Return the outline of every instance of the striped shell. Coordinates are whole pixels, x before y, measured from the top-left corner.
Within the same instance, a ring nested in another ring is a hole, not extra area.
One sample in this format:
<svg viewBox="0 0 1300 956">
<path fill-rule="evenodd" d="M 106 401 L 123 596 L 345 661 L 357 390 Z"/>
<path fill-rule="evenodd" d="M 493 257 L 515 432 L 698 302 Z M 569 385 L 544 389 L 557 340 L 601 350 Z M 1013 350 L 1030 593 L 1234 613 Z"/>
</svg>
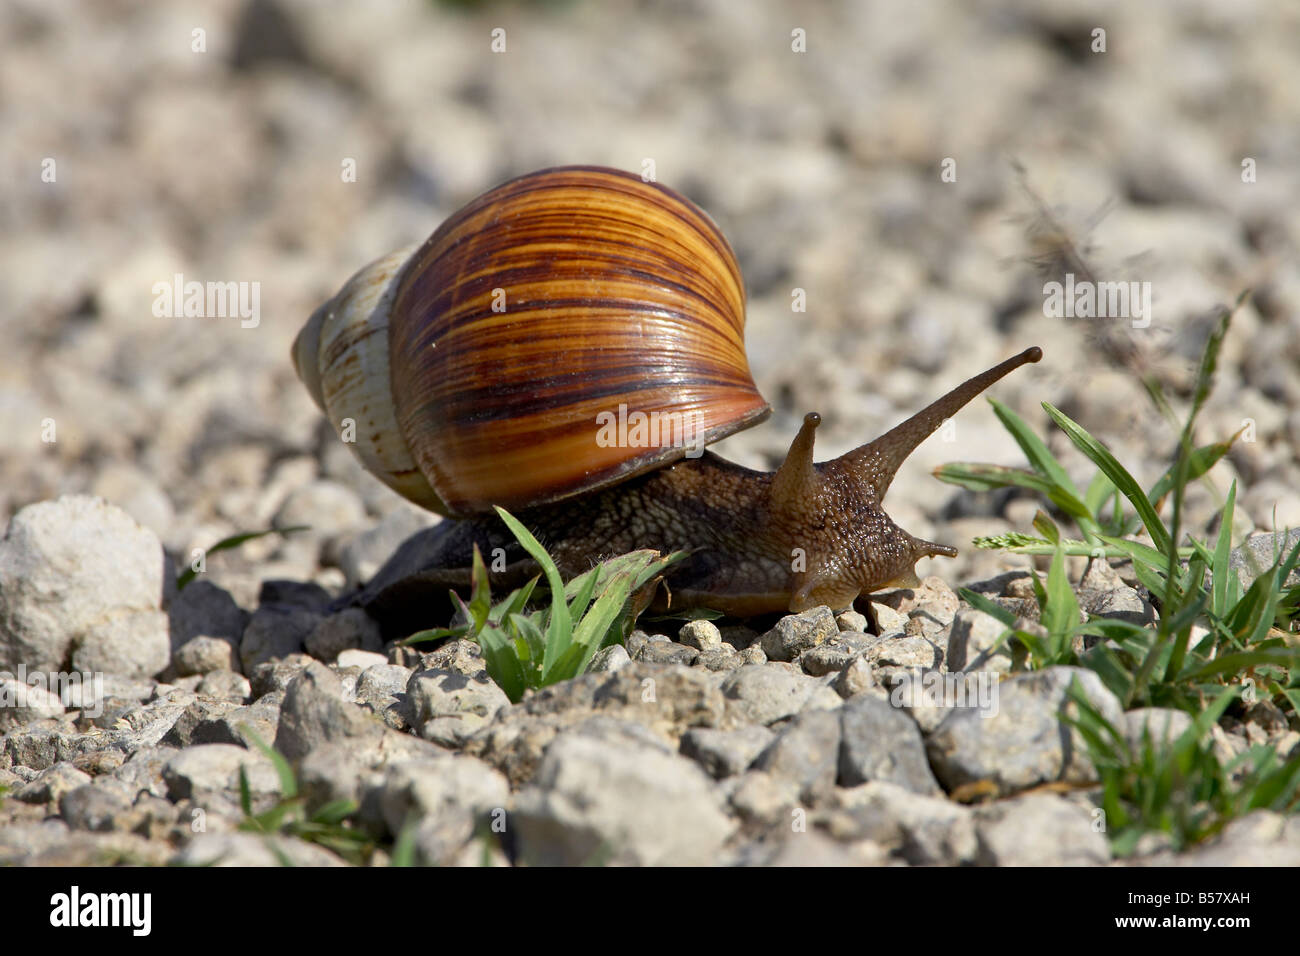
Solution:
<svg viewBox="0 0 1300 956">
<path fill-rule="evenodd" d="M 481 513 L 496 505 L 514 509 L 555 501 L 612 484 L 684 456 L 687 444 L 701 446 L 764 419 L 771 411 L 753 383 L 743 346 L 744 292 L 735 254 L 710 218 L 682 196 L 630 174 L 596 167 L 562 167 L 528 174 L 487 192 L 450 217 L 413 255 L 398 252 L 363 270 L 314 315 L 294 345 L 299 374 L 341 434 L 345 418 L 356 422 L 355 450 L 366 467 L 403 495 L 435 511 L 455 516 Z"/>
</svg>

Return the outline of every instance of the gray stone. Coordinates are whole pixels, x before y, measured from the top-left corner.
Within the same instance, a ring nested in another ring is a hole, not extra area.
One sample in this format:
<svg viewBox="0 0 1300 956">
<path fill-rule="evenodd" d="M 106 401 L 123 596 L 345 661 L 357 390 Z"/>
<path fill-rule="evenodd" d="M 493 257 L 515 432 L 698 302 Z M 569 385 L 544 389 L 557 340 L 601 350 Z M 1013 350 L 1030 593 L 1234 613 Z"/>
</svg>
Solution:
<svg viewBox="0 0 1300 956">
<path fill-rule="evenodd" d="M 213 671 L 238 671 L 242 665 L 239 653 L 239 640 L 215 636 L 199 635 L 188 640 L 172 653 L 172 668 L 176 674 L 182 676 L 209 673 Z"/>
<path fill-rule="evenodd" d="M 297 761 L 316 747 L 326 743 L 347 740 L 367 745 L 376 744 L 385 733 L 385 726 L 361 708 L 343 698 L 342 686 L 338 676 L 325 665 L 313 661 L 289 684 L 281 707 L 274 747 L 290 761 Z"/>
<path fill-rule="evenodd" d="M 1110 861 L 1109 842 L 1095 815 L 1075 802 L 1051 794 L 1026 794 L 1015 798 L 979 807 L 974 811 L 979 847 L 978 864 L 989 866 L 1101 866 Z"/>
<path fill-rule="evenodd" d="M 1239 546 L 1231 551 L 1229 557 L 1229 568 L 1237 573 L 1240 583 L 1240 593 L 1244 594 L 1250 585 L 1273 565 L 1279 556 L 1284 557 L 1300 542 L 1300 528 L 1285 533 L 1277 532 L 1254 535 L 1248 538 Z M 1291 587 L 1300 582 L 1300 569 L 1296 569 L 1285 583 L 1285 587 Z"/>
<path fill-rule="evenodd" d="M 862 654 L 882 642 L 882 638 L 854 632 L 842 631 L 821 644 L 801 654 L 798 660 L 803 671 L 812 676 L 822 676 L 832 673 L 839 673 L 854 657 Z"/>
<path fill-rule="evenodd" d="M 248 621 L 248 615 L 234 600 L 228 592 L 207 580 L 198 579 L 190 582 L 168 605 L 171 643 L 174 653 L 190 641 L 202 637 L 221 640 L 234 646 L 238 645 Z"/>
<path fill-rule="evenodd" d="M 194 692 L 201 696 L 207 696 L 242 704 L 248 702 L 251 694 L 251 685 L 248 679 L 242 675 L 228 670 L 217 670 L 206 673 Z"/>
<path fill-rule="evenodd" d="M 960 865 L 974 863 L 979 848 L 972 813 L 968 808 L 941 797 L 926 796 L 885 781 L 874 781 L 855 788 L 835 791 L 836 804 L 826 817 L 826 826 L 831 835 L 840 840 L 870 840 L 897 857 L 915 866 Z"/>
<path fill-rule="evenodd" d="M 223 711 L 215 711 L 207 715 L 194 726 L 190 734 L 190 743 L 228 743 L 254 748 L 256 739 L 267 745 L 276 738 L 283 695 L 278 692 L 264 696 L 249 706 L 239 706 Z"/>
<path fill-rule="evenodd" d="M 254 701 L 270 693 L 286 691 L 289 685 L 314 659 L 304 654 L 296 654 L 280 660 L 268 661 L 259 665 L 249 674 L 251 686 L 251 695 Z"/>
<path fill-rule="evenodd" d="M 160 673 L 166 668 L 170 659 L 170 644 L 167 615 L 164 611 L 119 608 L 108 612 L 85 630 L 72 655 L 72 668 L 83 673 L 110 673 L 130 677 L 146 677 Z"/>
<path fill-rule="evenodd" d="M 378 623 L 360 608 L 352 607 L 320 619 L 310 634 L 306 638 L 304 644 L 307 653 L 327 663 L 334 662 L 342 652 L 353 649 L 377 651 L 384 646 Z"/>
<path fill-rule="evenodd" d="M 694 760 L 717 780 L 742 773 L 775 738 L 775 734 L 765 727 L 748 724 L 733 730 L 723 730 L 712 728 L 691 728 L 681 737 L 681 753 Z"/>
<path fill-rule="evenodd" d="M 321 618 L 317 612 L 279 605 L 268 605 L 259 608 L 253 615 L 243 635 L 240 646 L 241 667 L 245 674 L 252 674 L 259 665 L 278 659 L 284 659 L 303 651 L 306 638 L 311 635 Z"/>
<path fill-rule="evenodd" d="M 794 821 L 794 810 L 799 809 L 806 813 L 801 806 L 801 786 L 798 781 L 785 776 L 774 775 L 755 768 L 749 770 L 735 778 L 728 797 L 729 803 L 739 817 L 746 822 L 772 828 L 781 828 L 789 832 Z"/>
<path fill-rule="evenodd" d="M 380 664 L 369 667 L 358 676 L 355 692 L 355 702 L 377 716 L 388 726 L 399 731 L 408 729 L 406 717 L 406 688 L 413 673 L 410 668 L 389 664 Z"/>
<path fill-rule="evenodd" d="M 205 698 L 193 701 L 173 724 L 160 741 L 166 746 L 185 747 L 195 742 L 193 738 L 193 732 L 200 722 L 216 719 L 239 707 L 235 702 Z"/>
<path fill-rule="evenodd" d="M 612 673 L 631 663 L 631 658 L 623 644 L 612 644 L 596 652 L 588 667 L 588 672 L 595 673 Z"/>
<path fill-rule="evenodd" d="M 165 614 L 159 617 L 164 600 L 175 589 L 159 539 L 124 512 L 100 499 L 84 496 L 67 496 L 25 507 L 15 514 L 0 545 L 0 669 L 15 672 L 21 663 L 30 671 L 62 671 L 74 656 L 134 676 L 154 673 L 167 665 L 156 662 L 170 653 Z M 128 635 L 140 642 L 136 647 L 122 642 Z"/>
<path fill-rule="evenodd" d="M 340 652 L 336 661 L 337 667 L 341 669 L 354 667 L 362 671 L 374 666 L 383 666 L 393 663 L 383 654 L 378 652 L 358 649 L 350 649 Z"/>
<path fill-rule="evenodd" d="M 992 670 L 1002 673 L 1010 672 L 1012 665 L 1011 651 L 1007 642 L 993 652 L 994 645 L 1007 629 L 1002 623 L 991 615 L 973 608 L 962 607 L 956 614 L 950 630 L 946 657 L 948 669 L 954 671 Z"/>
<path fill-rule="evenodd" d="M 677 665 L 688 666 L 695 663 L 701 653 L 697 649 L 668 641 L 660 641 L 650 640 L 641 645 L 637 653 L 632 658 L 633 660 L 656 664 Z"/>
<path fill-rule="evenodd" d="M 707 775 L 688 759 L 647 747 L 620 746 L 577 734 L 563 734 L 548 747 L 535 781 L 518 796 L 510 821 L 521 861 L 531 865 L 580 865 L 600 862 L 633 865 L 700 865 L 712 863 L 734 829 Z"/>
<path fill-rule="evenodd" d="M 1157 616 L 1152 605 L 1141 597 L 1136 589 L 1123 585 L 1104 591 L 1080 590 L 1078 600 L 1083 611 L 1092 616 L 1126 621 L 1142 626 L 1154 623 Z"/>
<path fill-rule="evenodd" d="M 846 701 L 839 713 L 842 731 L 842 741 L 838 757 L 838 783 L 850 788 L 873 780 L 893 783 L 919 794 L 940 795 L 941 791 L 927 761 L 924 742 L 914 721 L 906 714 L 874 696 L 863 694 Z"/>
<path fill-rule="evenodd" d="M 64 713 L 64 707 L 59 694 L 37 685 L 0 675 L 0 735 L 14 730 L 34 721 L 61 717 Z"/>
<path fill-rule="evenodd" d="M 785 777 L 799 784 L 801 798 L 812 803 L 825 796 L 835 784 L 838 772 L 841 743 L 840 716 L 838 712 L 825 710 L 809 710 L 801 713 L 792 719 L 754 762 L 755 767 L 775 776 Z"/>
<path fill-rule="evenodd" d="M 477 677 L 486 675 L 486 667 L 481 650 L 476 642 L 460 639 L 449 641 L 433 651 L 420 656 L 420 665 L 416 670 L 446 670 L 465 675 Z"/>
<path fill-rule="evenodd" d="M 261 582 L 258 595 L 258 608 L 275 607 L 307 611 L 323 617 L 333 599 L 327 590 L 315 582 L 292 579 L 268 578 Z"/>
<path fill-rule="evenodd" d="M 406 687 L 408 720 L 423 738 L 450 747 L 458 747 L 505 708 L 510 707 L 510 700 L 498 685 L 484 675 L 468 676 L 447 670 L 421 670 L 412 675 Z"/>
<path fill-rule="evenodd" d="M 375 799 L 390 835 L 397 837 L 409 823 L 419 823 L 424 831 L 418 843 L 425 865 L 436 865 L 449 859 L 473 837 L 476 824 L 481 820 L 496 821 L 500 826 L 505 824 L 505 811 L 509 801 L 509 785 L 503 776 L 482 762 L 471 757 L 456 755 L 400 763 L 387 768 Z"/>
<path fill-rule="evenodd" d="M 57 803 L 64 793 L 91 782 L 90 775 L 74 767 L 71 763 L 60 762 L 44 770 L 34 779 L 26 784 L 14 794 L 15 799 L 26 803 L 39 804 Z"/>
<path fill-rule="evenodd" d="M 761 647 L 769 660 L 782 661 L 792 661 L 811 648 L 836 635 L 839 631 L 833 612 L 824 606 L 819 606 L 797 614 L 788 615 L 780 619 L 774 627 L 761 637 Z"/>
<path fill-rule="evenodd" d="M 1077 680 L 1093 705 L 1116 727 L 1123 726 L 1123 713 L 1117 699 L 1091 670 L 1073 667 L 1053 667 L 1041 671 L 1014 675 L 999 684 L 995 713 L 972 707 L 955 709 L 927 740 L 927 752 L 936 775 L 948 791 L 969 783 L 990 782 L 999 794 L 1008 794 L 1046 782 L 1091 783 L 1097 778 L 1081 736 L 1061 723 L 1057 715 L 1078 711 L 1066 696 L 1071 681 Z"/>
<path fill-rule="evenodd" d="M 833 686 L 835 690 L 842 698 L 847 699 L 877 687 L 872 667 L 865 658 L 859 656 L 851 659 L 842 669 L 836 677 Z"/>
<path fill-rule="evenodd" d="M 1184 711 L 1171 708 L 1148 707 L 1126 712 L 1123 716 L 1123 723 L 1116 728 L 1123 732 L 1134 757 L 1141 756 L 1144 740 L 1147 736 L 1157 751 L 1172 744 L 1193 722 L 1192 717 Z"/>
<path fill-rule="evenodd" d="M 236 832 L 221 833 L 203 833 L 196 835 L 168 861 L 173 865 L 187 867 L 279 867 L 286 864 L 298 867 L 334 867 L 347 865 L 344 861 L 323 847 L 293 837 Z"/>
<path fill-rule="evenodd" d="M 62 794 L 59 803 L 60 815 L 71 829 L 98 832 L 105 832 L 122 828 L 122 823 L 129 818 L 132 807 L 132 800 L 124 787 L 98 783 L 86 783 Z"/>
<path fill-rule="evenodd" d="M 766 725 L 799 712 L 814 688 L 820 686 L 812 679 L 792 671 L 768 665 L 751 665 L 742 667 L 726 675 L 720 688 L 727 701 L 727 709 L 740 720 Z"/>
<path fill-rule="evenodd" d="M 700 652 L 695 665 L 715 672 L 735 670 L 745 665 L 742 655 L 734 650 L 729 644 L 723 643 L 716 646 L 712 646 Z"/>
<path fill-rule="evenodd" d="M 259 794 L 276 794 L 280 792 L 279 778 L 270 760 L 261 753 L 230 744 L 205 744 L 189 747 L 176 753 L 163 767 L 162 776 L 167 789 L 167 796 L 174 801 L 185 799 L 201 799 L 207 794 L 218 792 L 238 793 L 240 767 L 244 768 L 251 792 Z"/>
<path fill-rule="evenodd" d="M 721 633 L 715 624 L 706 620 L 694 620 L 684 624 L 679 631 L 678 637 L 679 643 L 702 651 L 712 647 L 720 646 L 723 642 Z"/>
</svg>

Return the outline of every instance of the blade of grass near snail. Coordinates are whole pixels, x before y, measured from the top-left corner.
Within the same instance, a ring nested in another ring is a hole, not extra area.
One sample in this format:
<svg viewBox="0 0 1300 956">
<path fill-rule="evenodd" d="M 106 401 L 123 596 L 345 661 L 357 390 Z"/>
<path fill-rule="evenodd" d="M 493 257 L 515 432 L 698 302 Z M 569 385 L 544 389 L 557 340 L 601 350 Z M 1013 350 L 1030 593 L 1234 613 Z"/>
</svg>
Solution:
<svg viewBox="0 0 1300 956">
<path fill-rule="evenodd" d="M 542 673 L 548 673 L 555 663 L 570 647 L 572 636 L 572 621 L 565 598 L 564 584 L 558 569 L 544 548 L 524 525 L 503 508 L 494 505 L 494 510 L 527 552 L 541 567 L 547 579 L 552 597 L 552 604 L 546 639 L 546 649 L 542 664 Z"/>
</svg>

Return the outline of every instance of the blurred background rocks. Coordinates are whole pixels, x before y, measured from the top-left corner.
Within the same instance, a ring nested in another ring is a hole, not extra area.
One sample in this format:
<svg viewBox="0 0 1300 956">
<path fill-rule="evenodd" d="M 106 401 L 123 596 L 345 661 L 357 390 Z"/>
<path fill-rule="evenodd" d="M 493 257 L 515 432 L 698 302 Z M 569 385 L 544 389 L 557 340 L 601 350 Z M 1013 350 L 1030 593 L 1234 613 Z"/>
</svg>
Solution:
<svg viewBox="0 0 1300 956">
<path fill-rule="evenodd" d="M 964 378 L 1034 343 L 1046 358 L 997 385 L 995 395 L 1047 432 L 1039 401 L 1050 400 L 1098 436 L 1147 484 L 1167 466 L 1177 436 L 1145 397 L 1138 373 L 1152 375 L 1181 408 L 1217 309 L 1254 290 L 1238 311 L 1198 441 L 1222 439 L 1248 424 L 1249 434 L 1190 496 L 1191 531 L 1202 531 L 1236 477 L 1244 530 L 1299 524 L 1300 208 L 1300 8 L 1258 0 L 1201 0 L 1160 4 L 929 0 L 914 3 L 642 2 L 471 3 L 220 0 L 158 4 L 16 0 L 0 8 L 0 333 L 0 520 L 28 504 L 72 492 L 105 496 L 158 536 L 179 567 L 223 536 L 280 522 L 312 525 L 310 535 L 262 538 L 208 559 L 210 577 L 251 611 L 263 579 L 313 581 L 332 593 L 368 575 L 403 536 L 428 521 L 356 466 L 294 377 L 288 346 L 307 315 L 363 263 L 426 235 L 460 205 L 506 178 L 548 165 L 591 162 L 654 174 L 707 209 L 735 246 L 747 281 L 752 372 L 776 412 L 767 424 L 728 439 L 719 450 L 747 465 L 769 467 L 781 458 L 805 411 L 820 410 L 819 457 L 830 457 L 882 432 Z M 969 537 L 1025 527 L 1034 510 L 1010 495 L 972 495 L 934 481 L 928 471 L 948 460 L 1023 461 L 983 401 L 917 452 L 890 491 L 889 512 L 913 534 L 961 546 L 962 558 L 921 567 L 955 581 L 996 572 L 1003 558 L 970 554 Z M 1154 319 L 1144 330 L 1120 320 L 1045 318 L 1042 285 L 1067 238 L 1100 278 L 1152 282 Z M 155 285 L 184 280 L 258 283 L 261 319 L 156 317 Z M 1092 472 L 1056 432 L 1050 444 L 1082 476 Z M 807 312 L 791 312 L 793 289 L 805 291 Z M 955 161 L 955 182 L 941 179 L 944 160 Z M 1105 30 L 1105 52 L 1093 52 L 1095 29 Z"/>
</svg>

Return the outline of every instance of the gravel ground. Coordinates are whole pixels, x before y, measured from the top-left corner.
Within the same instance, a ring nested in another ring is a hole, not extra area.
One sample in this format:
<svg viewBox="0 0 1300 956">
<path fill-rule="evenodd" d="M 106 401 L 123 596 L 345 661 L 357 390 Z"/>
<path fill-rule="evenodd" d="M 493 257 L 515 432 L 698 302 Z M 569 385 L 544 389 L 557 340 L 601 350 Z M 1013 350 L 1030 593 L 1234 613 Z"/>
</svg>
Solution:
<svg viewBox="0 0 1300 956">
<path fill-rule="evenodd" d="M 250 726 L 295 762 L 311 802 L 357 798 L 364 827 L 383 840 L 412 824 L 422 861 L 478 863 L 476 827 L 508 821 L 515 863 L 1107 863 L 1110 849 L 1091 827 L 1093 769 L 1054 730 L 1069 672 L 1011 675 L 1000 687 L 1000 718 L 888 704 L 895 677 L 957 670 L 998 636 L 987 617 L 957 602 L 959 583 L 1009 600 L 1025 594 L 1027 559 L 970 549 L 970 537 L 1027 529 L 1038 503 L 1026 497 L 961 492 L 928 476 L 943 461 L 1023 462 L 1019 450 L 981 401 L 917 451 L 890 490 L 888 512 L 914 535 L 962 547 L 958 559 L 923 562 L 924 587 L 892 595 L 872 636 L 861 621 L 815 609 L 763 633 L 694 625 L 680 634 L 636 635 L 597 672 L 510 706 L 467 644 L 421 656 L 386 646 L 363 612 L 330 613 L 331 600 L 365 582 L 406 536 L 433 521 L 366 474 L 336 439 L 293 374 L 288 346 L 307 315 L 364 262 L 423 237 L 468 199 L 512 175 L 563 162 L 645 168 L 707 209 L 734 245 L 746 277 L 750 366 L 774 416 L 717 447 L 746 466 L 772 468 L 809 409 L 823 414 L 818 457 L 831 457 L 882 432 L 964 378 L 1034 343 L 1046 357 L 994 387 L 1081 477 L 1091 472 L 1038 407 L 1047 399 L 1092 431 L 1148 486 L 1167 466 L 1176 436 L 1145 397 L 1137 372 L 1154 376 L 1181 410 L 1217 308 L 1245 291 L 1197 437 L 1203 442 L 1251 429 L 1189 497 L 1188 529 L 1203 537 L 1231 481 L 1238 480 L 1238 535 L 1300 526 L 1300 205 L 1300 12 L 1270 2 L 913 4 L 643 3 L 470 4 L 231 1 L 154 5 L 29 2 L 0 9 L 0 156 L 7 186 L 0 200 L 0 512 L 0 672 L 81 671 L 103 675 L 103 699 L 31 692 L 0 713 L 0 862 L 340 862 L 329 850 L 285 836 L 277 848 L 239 831 L 238 767 L 246 765 L 258 805 L 274 802 L 275 772 L 247 741 Z M 1152 283 L 1151 323 L 1045 316 L 1043 281 L 1061 273 L 1064 236 L 1099 277 Z M 1256 812 L 1192 855 L 1144 846 L 1141 862 L 1300 862 L 1297 822 Z M 242 317 L 160 317 L 156 299 L 176 278 L 256 285 L 258 309 Z M 177 593 L 175 572 L 223 536 L 273 525 L 310 524 L 312 531 L 209 555 L 198 581 Z M 1296 730 L 1262 712 L 1215 738 L 1225 755 L 1263 741 L 1288 754 L 1300 740 Z M 1133 583 L 1110 575 L 1101 591 L 1112 614 L 1150 615 Z M 1088 690 L 1098 707 L 1137 730 L 1161 714 L 1127 713 L 1100 684 Z M 974 782 L 1001 799 L 975 807 L 948 797 Z M 791 312 L 792 289 L 806 291 L 807 312 Z"/>
</svg>

